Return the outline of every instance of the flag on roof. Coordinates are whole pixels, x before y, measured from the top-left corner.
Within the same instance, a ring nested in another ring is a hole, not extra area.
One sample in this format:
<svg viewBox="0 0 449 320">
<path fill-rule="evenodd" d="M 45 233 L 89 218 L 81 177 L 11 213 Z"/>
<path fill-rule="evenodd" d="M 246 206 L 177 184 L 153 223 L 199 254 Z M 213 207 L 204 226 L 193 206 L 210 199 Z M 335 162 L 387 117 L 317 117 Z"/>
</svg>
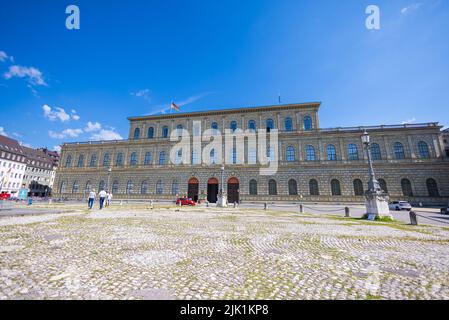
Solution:
<svg viewBox="0 0 449 320">
<path fill-rule="evenodd" d="M 180 111 L 180 107 L 173 102 L 171 104 L 171 109 L 173 109 L 177 111 Z"/>
</svg>

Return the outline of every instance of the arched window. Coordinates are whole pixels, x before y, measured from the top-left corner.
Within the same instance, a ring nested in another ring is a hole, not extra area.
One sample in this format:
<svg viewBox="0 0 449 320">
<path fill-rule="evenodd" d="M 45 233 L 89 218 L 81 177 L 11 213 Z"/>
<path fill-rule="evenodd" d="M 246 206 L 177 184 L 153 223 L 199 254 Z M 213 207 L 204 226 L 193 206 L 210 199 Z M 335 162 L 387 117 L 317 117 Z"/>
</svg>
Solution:
<svg viewBox="0 0 449 320">
<path fill-rule="evenodd" d="M 401 185 L 402 191 L 404 196 L 411 197 L 413 197 L 413 194 L 411 182 L 409 179 L 402 179 L 401 181 Z"/>
<path fill-rule="evenodd" d="M 133 140 L 138 140 L 140 137 L 140 128 L 135 128 L 133 138 L 135 139 Z"/>
<path fill-rule="evenodd" d="M 97 156 L 96 154 L 92 154 L 91 157 L 89 165 L 91 167 L 95 167 L 97 162 Z"/>
<path fill-rule="evenodd" d="M 313 126 L 312 128 L 312 120 L 310 116 L 305 116 L 303 121 L 304 123 L 304 129 L 305 131 L 309 131 L 312 130 Z"/>
<path fill-rule="evenodd" d="M 84 155 L 82 154 L 80 155 L 79 156 L 77 166 L 78 167 L 84 167 Z"/>
<path fill-rule="evenodd" d="M 131 152 L 130 161 L 130 165 L 132 166 L 136 166 L 137 164 L 137 154 L 138 153 L 134 152 L 132 154 Z"/>
<path fill-rule="evenodd" d="M 399 160 L 404 159 L 405 159 L 405 155 L 404 148 L 402 144 L 403 143 L 397 142 L 394 145 L 394 150 L 395 158 Z"/>
<path fill-rule="evenodd" d="M 179 193 L 179 184 L 177 180 L 174 180 L 172 183 L 172 195 L 178 195 Z"/>
<path fill-rule="evenodd" d="M 237 128 L 237 121 L 231 121 L 230 126 L 231 131 L 234 132 Z"/>
<path fill-rule="evenodd" d="M 420 157 L 421 158 L 426 159 L 430 158 L 430 154 L 429 147 L 427 143 L 423 141 L 420 141 L 418 144 L 418 149 Z"/>
<path fill-rule="evenodd" d="M 328 145 L 327 148 L 327 160 L 330 161 L 335 161 L 337 160 L 336 149 L 334 145 Z"/>
<path fill-rule="evenodd" d="M 256 122 L 253 120 L 249 120 L 248 123 L 248 129 L 252 131 L 256 131 Z"/>
<path fill-rule="evenodd" d="M 152 163 L 152 153 L 150 152 L 146 152 L 144 160 L 144 165 L 151 165 Z"/>
<path fill-rule="evenodd" d="M 110 165 L 110 155 L 111 154 L 107 153 L 105 155 L 104 153 L 103 160 L 103 166 L 105 167 L 109 167 Z"/>
<path fill-rule="evenodd" d="M 89 193 L 92 189 L 92 185 L 90 180 L 89 179 L 86 183 L 85 190 L 86 193 Z"/>
<path fill-rule="evenodd" d="M 298 195 L 297 181 L 293 179 L 291 179 L 288 181 L 288 185 L 289 195 Z"/>
<path fill-rule="evenodd" d="M 163 194 L 163 185 L 161 180 L 159 180 L 158 182 L 157 180 L 156 189 L 156 194 L 160 195 Z"/>
<path fill-rule="evenodd" d="M 154 129 L 155 128 L 151 127 L 148 129 L 147 138 L 149 139 L 153 139 L 154 137 Z"/>
<path fill-rule="evenodd" d="M 119 190 L 119 183 L 116 179 L 113 183 L 112 188 L 112 192 L 113 194 L 117 194 Z"/>
<path fill-rule="evenodd" d="M 72 156 L 70 155 L 68 155 L 66 159 L 66 165 L 64 166 L 68 167 L 71 167 L 72 163 Z"/>
<path fill-rule="evenodd" d="M 232 164 L 236 164 L 237 162 L 237 152 L 236 148 L 233 148 L 232 153 Z"/>
<path fill-rule="evenodd" d="M 257 195 L 258 192 L 257 187 L 257 181 L 253 179 L 251 181 L 250 179 L 249 186 L 249 194 L 252 195 Z"/>
<path fill-rule="evenodd" d="M 161 151 L 159 155 L 159 165 L 165 165 L 165 152 L 163 151 Z"/>
<path fill-rule="evenodd" d="M 316 159 L 315 153 L 315 149 L 312 145 L 308 145 L 306 148 L 306 160 L 309 161 L 315 161 Z"/>
<path fill-rule="evenodd" d="M 67 184 L 66 181 L 62 181 L 60 185 L 60 193 L 62 194 L 66 192 L 66 188 Z"/>
<path fill-rule="evenodd" d="M 126 194 L 128 195 L 132 194 L 133 190 L 133 183 L 130 179 L 127 183 L 126 190 Z"/>
<path fill-rule="evenodd" d="M 74 194 L 78 193 L 79 190 L 79 186 L 78 181 L 74 181 L 72 188 L 72 193 Z"/>
<path fill-rule="evenodd" d="M 177 125 L 176 130 L 177 136 L 180 137 L 182 136 L 183 130 L 183 125 L 179 124 L 181 125 Z"/>
<path fill-rule="evenodd" d="M 275 180 L 271 179 L 268 184 L 269 190 L 269 195 L 277 195 L 277 182 Z"/>
<path fill-rule="evenodd" d="M 354 191 L 355 196 L 363 196 L 364 194 L 364 189 L 362 181 L 359 179 L 357 179 L 353 181 Z"/>
<path fill-rule="evenodd" d="M 371 152 L 372 160 L 380 160 L 382 159 L 381 150 L 379 144 L 375 143 L 372 143 L 371 146 L 370 150 Z"/>
<path fill-rule="evenodd" d="M 437 183 L 435 179 L 431 178 L 429 178 L 428 180 L 427 178 L 426 184 L 429 196 L 430 197 L 438 197 L 440 196 Z"/>
<path fill-rule="evenodd" d="M 194 164 L 199 164 L 198 153 L 196 150 L 192 150 L 191 155 L 191 163 Z M 181 154 L 181 159 L 182 157 L 182 152 Z"/>
<path fill-rule="evenodd" d="M 319 188 L 317 180 L 313 179 L 312 178 L 309 182 L 309 192 L 311 196 L 319 196 Z"/>
<path fill-rule="evenodd" d="M 162 129 L 162 138 L 168 138 L 168 133 L 169 131 L 167 126 L 164 126 Z"/>
<path fill-rule="evenodd" d="M 333 196 L 341 196 L 341 189 L 339 180 L 335 179 L 334 178 L 331 182 L 331 191 Z"/>
<path fill-rule="evenodd" d="M 287 117 L 285 120 L 284 127 L 285 125 L 285 131 L 289 132 L 293 131 L 293 127 L 292 120 L 290 117 Z"/>
<path fill-rule="evenodd" d="M 141 185 L 141 194 L 148 194 L 148 181 L 146 180 L 144 180 Z"/>
<path fill-rule="evenodd" d="M 274 129 L 274 121 L 271 119 L 267 119 L 266 122 L 266 131 L 269 132 Z"/>
<path fill-rule="evenodd" d="M 348 159 L 351 160 L 359 160 L 358 149 L 357 145 L 353 144 L 349 144 L 348 147 Z"/>
<path fill-rule="evenodd" d="M 123 164 L 123 153 L 118 153 L 116 159 L 116 166 L 123 166 L 124 162 Z"/>
<path fill-rule="evenodd" d="M 379 184 L 381 188 L 384 192 L 388 193 L 388 189 L 386 181 L 383 179 L 378 179 Z"/>
<path fill-rule="evenodd" d="M 105 183 L 102 179 L 99 184 L 99 186 L 98 190 L 100 191 L 105 190 Z"/>
<path fill-rule="evenodd" d="M 217 160 L 216 158 L 215 149 L 212 149 L 210 152 L 210 163 L 212 164 L 216 164 Z"/>
<path fill-rule="evenodd" d="M 294 162 L 295 160 L 295 150 L 293 146 L 288 146 L 286 152 L 286 160 L 289 162 Z"/>
</svg>

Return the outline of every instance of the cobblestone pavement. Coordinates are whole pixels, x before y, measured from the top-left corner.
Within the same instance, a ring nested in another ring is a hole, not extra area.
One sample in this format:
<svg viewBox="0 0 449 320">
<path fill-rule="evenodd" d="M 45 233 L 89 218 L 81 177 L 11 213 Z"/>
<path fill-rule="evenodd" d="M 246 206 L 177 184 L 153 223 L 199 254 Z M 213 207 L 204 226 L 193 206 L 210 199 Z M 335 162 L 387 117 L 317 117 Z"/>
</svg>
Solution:
<svg viewBox="0 0 449 320">
<path fill-rule="evenodd" d="M 133 208 L 116 208 L 88 213 L 82 209 L 72 213 L 0 218 L 0 299 L 449 299 L 449 228 L 424 226 L 414 227 L 399 223 L 380 223 L 333 217 L 252 209 L 183 208 L 161 208 L 153 210 L 137 207 Z"/>
</svg>

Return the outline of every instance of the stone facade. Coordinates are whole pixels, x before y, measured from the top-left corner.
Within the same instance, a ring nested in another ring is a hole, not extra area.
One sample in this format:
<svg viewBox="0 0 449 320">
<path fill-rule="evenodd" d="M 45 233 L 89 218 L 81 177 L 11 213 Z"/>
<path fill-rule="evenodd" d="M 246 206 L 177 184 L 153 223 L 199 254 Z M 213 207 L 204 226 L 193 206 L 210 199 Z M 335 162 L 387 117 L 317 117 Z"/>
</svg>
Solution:
<svg viewBox="0 0 449 320">
<path fill-rule="evenodd" d="M 29 195 L 34 196 L 43 197 L 51 195 L 55 177 L 55 170 L 56 168 L 52 159 L 41 149 L 38 150 L 25 147 L 22 147 L 24 153 L 27 159 L 26 162 L 27 164 L 23 182 L 29 190 Z"/>
<path fill-rule="evenodd" d="M 196 164 L 192 165 L 176 165 L 169 162 L 170 149 L 177 142 L 170 142 L 170 132 L 181 127 L 191 132 L 194 121 L 200 121 L 202 130 L 213 128 L 220 130 L 236 127 L 243 129 L 272 127 L 279 130 L 279 169 L 274 176 L 260 176 L 259 171 L 260 165 L 238 164 L 225 164 L 223 192 L 237 192 L 239 201 L 297 201 L 302 197 L 303 201 L 364 202 L 363 191 L 367 187 L 368 175 L 367 158 L 360 139 L 362 133 L 367 129 L 376 148 L 373 152 L 375 172 L 392 198 L 432 204 L 445 204 L 449 195 L 449 159 L 445 153 L 440 126 L 436 123 L 346 128 L 320 129 L 318 113 L 320 103 L 297 104 L 151 116 L 130 118 L 129 140 L 74 143 L 62 145 L 61 163 L 55 179 L 55 192 L 57 197 L 82 199 L 89 189 L 109 188 L 115 195 L 115 199 L 175 199 L 176 195 L 192 193 L 188 182 L 198 181 L 197 193 L 212 191 L 208 183 L 212 177 L 221 182 L 221 165 Z M 226 184 L 232 177 L 233 184 L 238 181 L 237 186 Z M 165 161 L 160 161 L 161 152 L 165 152 Z M 113 170 L 108 177 L 109 166 Z"/>
</svg>

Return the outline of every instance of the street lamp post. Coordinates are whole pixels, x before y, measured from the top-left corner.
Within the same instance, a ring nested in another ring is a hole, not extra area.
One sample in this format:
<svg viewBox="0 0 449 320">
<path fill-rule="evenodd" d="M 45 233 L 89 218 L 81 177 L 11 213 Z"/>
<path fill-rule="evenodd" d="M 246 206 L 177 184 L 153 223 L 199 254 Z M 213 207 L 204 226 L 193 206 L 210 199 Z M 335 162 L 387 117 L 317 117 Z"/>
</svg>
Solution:
<svg viewBox="0 0 449 320">
<path fill-rule="evenodd" d="M 374 217 L 391 217 L 388 204 L 389 198 L 387 193 L 381 188 L 379 183 L 376 179 L 371 156 L 371 147 L 370 138 L 369 134 L 365 131 L 361 137 L 362 142 L 365 148 L 367 156 L 369 169 L 369 174 L 368 189 L 365 193 L 365 202 L 368 219 L 374 215 Z"/>
<path fill-rule="evenodd" d="M 223 189 L 224 181 L 224 169 L 225 171 L 224 163 L 221 167 L 221 173 L 220 190 L 219 195 L 217 201 L 217 206 L 220 207 L 227 207 L 227 198 L 224 193 L 224 187 Z"/>
<path fill-rule="evenodd" d="M 110 193 L 109 187 L 110 183 L 110 178 L 112 170 L 112 169 L 110 166 L 108 169 L 108 175 L 107 184 L 106 191 L 107 189 Z"/>
</svg>

